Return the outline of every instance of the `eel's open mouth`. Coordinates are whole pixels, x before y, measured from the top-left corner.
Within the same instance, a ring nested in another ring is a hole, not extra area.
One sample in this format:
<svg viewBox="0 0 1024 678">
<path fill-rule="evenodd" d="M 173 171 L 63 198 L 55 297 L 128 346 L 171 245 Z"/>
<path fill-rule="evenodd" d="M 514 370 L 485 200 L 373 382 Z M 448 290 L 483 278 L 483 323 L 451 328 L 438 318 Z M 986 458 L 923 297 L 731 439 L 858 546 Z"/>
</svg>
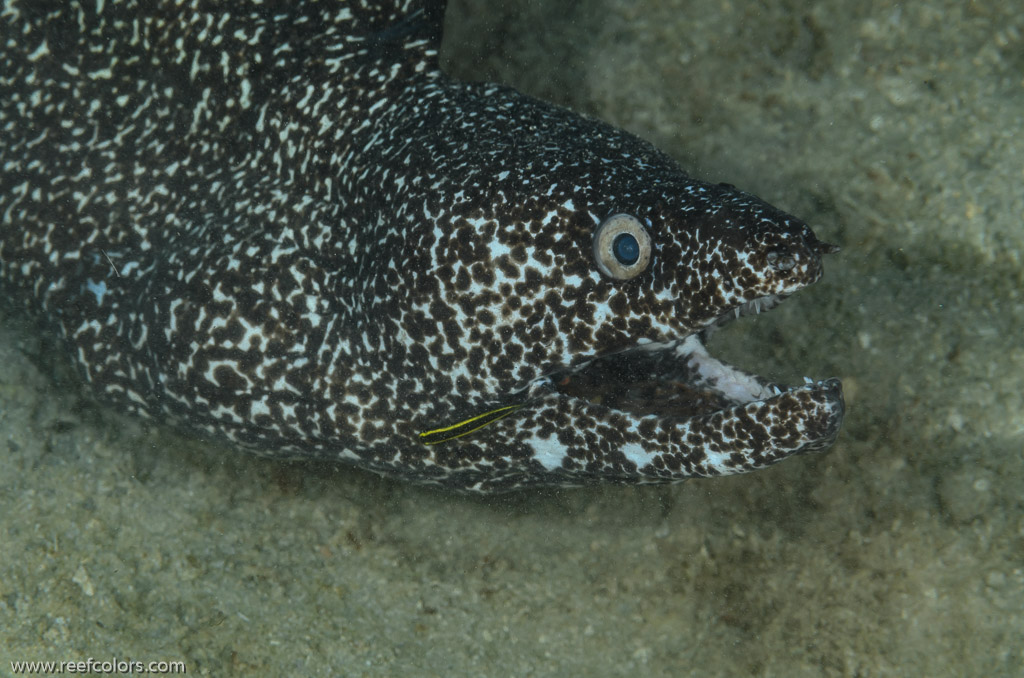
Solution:
<svg viewBox="0 0 1024 678">
<path fill-rule="evenodd" d="M 725 314 L 700 333 L 674 341 L 650 342 L 596 357 L 577 366 L 549 376 L 551 387 L 567 396 L 578 398 L 635 416 L 690 418 L 781 395 L 794 389 L 741 370 L 712 357 L 701 342 L 715 329 L 743 315 L 755 314 L 773 307 L 782 300 L 777 295 L 751 300 Z M 805 377 L 807 384 L 817 383 Z"/>
</svg>

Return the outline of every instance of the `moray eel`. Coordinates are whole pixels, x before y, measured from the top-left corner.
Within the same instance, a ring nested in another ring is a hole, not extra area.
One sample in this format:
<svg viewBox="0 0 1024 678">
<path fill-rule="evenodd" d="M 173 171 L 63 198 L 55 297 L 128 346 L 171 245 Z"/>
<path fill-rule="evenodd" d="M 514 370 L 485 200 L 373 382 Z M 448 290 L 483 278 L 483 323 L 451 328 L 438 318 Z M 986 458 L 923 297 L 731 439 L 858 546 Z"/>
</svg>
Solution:
<svg viewBox="0 0 1024 678">
<path fill-rule="evenodd" d="M 621 130 L 497 85 L 454 82 L 437 65 L 445 3 L 432 0 L 229 2 L 4 0 L 2 13 L 0 286 L 64 341 L 89 385 L 118 406 L 277 457 L 334 460 L 423 483 L 476 491 L 601 482 L 653 483 L 751 471 L 795 454 L 826 449 L 837 437 L 844 411 L 840 381 L 831 379 L 789 387 L 738 370 L 709 356 L 701 340 L 728 319 L 769 308 L 822 276 L 822 256 L 837 249 L 819 240 L 805 223 L 732 186 L 694 180 L 655 147 Z"/>
</svg>

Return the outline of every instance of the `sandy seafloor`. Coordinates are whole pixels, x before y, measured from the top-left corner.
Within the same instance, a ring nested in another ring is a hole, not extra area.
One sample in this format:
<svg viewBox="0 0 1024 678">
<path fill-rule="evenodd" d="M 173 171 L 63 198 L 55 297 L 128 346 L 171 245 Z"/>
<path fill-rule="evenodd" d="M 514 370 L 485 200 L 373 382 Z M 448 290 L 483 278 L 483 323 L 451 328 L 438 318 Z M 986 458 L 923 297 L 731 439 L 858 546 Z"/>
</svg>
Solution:
<svg viewBox="0 0 1024 678">
<path fill-rule="evenodd" d="M 350 470 L 272 463 L 178 435 L 154 423 L 129 419 L 89 398 L 50 343 L 12 316 L 3 318 L 0 349 L 0 676 L 10 673 L 9 659 L 184 659 L 191 675 L 500 676 L 1024 676 L 1024 300 L 1024 16 L 1012 3 L 941 0 L 901 4 L 839 0 L 762 3 L 734 1 L 458 2 L 450 8 L 445 55 L 451 70 L 463 77 L 497 79 L 619 124 L 653 141 L 702 178 L 732 182 L 804 218 L 844 251 L 828 260 L 825 280 L 761 318 L 744 318 L 716 337 L 711 350 L 749 369 L 795 382 L 805 375 L 843 377 L 849 412 L 841 438 L 829 454 L 794 459 L 757 474 L 658 488 L 610 487 L 471 498 L 418 489 Z"/>
</svg>

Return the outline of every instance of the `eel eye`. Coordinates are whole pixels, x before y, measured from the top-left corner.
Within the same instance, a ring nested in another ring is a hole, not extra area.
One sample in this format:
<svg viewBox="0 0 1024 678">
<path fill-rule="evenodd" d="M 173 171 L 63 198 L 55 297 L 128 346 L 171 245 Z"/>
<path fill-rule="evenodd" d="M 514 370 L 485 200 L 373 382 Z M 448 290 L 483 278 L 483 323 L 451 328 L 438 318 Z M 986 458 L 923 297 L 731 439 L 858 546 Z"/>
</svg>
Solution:
<svg viewBox="0 0 1024 678">
<path fill-rule="evenodd" d="M 616 214 L 605 219 L 595 230 L 593 244 L 593 252 L 596 264 L 602 273 L 617 280 L 627 280 L 635 277 L 646 269 L 650 261 L 652 248 L 650 235 L 637 218 L 626 214 Z"/>
<path fill-rule="evenodd" d="M 613 253 L 617 261 L 624 266 L 634 265 L 639 258 L 640 251 L 640 247 L 636 237 L 628 233 L 621 233 L 613 239 L 612 248 Z"/>
</svg>

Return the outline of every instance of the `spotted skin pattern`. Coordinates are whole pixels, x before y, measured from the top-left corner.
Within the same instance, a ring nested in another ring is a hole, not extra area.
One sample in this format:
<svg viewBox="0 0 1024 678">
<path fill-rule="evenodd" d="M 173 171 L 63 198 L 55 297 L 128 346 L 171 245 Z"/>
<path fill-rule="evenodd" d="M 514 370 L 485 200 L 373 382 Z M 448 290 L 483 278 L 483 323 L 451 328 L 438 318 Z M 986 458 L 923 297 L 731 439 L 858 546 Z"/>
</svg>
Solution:
<svg viewBox="0 0 1024 678">
<path fill-rule="evenodd" d="M 126 409 L 235 442 L 265 455 L 348 462 L 373 471 L 460 490 L 495 491 L 527 486 L 664 482 L 748 471 L 833 443 L 844 415 L 841 385 L 835 378 L 790 389 L 717 362 L 700 341 L 727 318 L 768 306 L 821 278 L 821 256 L 836 249 L 818 240 L 806 224 L 737 189 L 691 179 L 669 158 L 633 135 L 500 86 L 453 82 L 436 66 L 444 2 L 409 0 L 173 2 L 4 0 L 0 21 L 4 67 L 0 72 L 0 287 L 64 339 L 85 378 L 99 394 Z M 600 272 L 593 248 L 595 228 L 617 213 L 632 216 L 650 236 L 650 261 L 638 276 L 620 281 Z M 462 436 L 427 446 L 420 435 L 508 405 L 511 414 Z"/>
</svg>

